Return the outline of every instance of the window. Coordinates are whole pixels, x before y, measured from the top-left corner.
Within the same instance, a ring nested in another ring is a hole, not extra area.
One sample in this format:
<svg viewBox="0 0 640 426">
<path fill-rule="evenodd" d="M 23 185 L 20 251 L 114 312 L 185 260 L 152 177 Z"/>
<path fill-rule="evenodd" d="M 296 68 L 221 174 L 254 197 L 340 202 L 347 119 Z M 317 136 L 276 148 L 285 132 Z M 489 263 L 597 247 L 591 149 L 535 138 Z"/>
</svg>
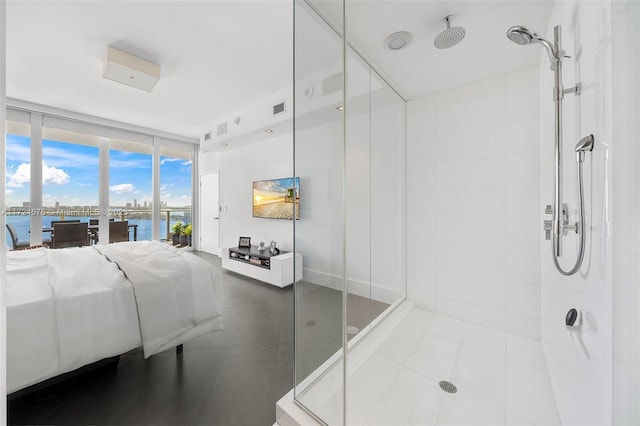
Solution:
<svg viewBox="0 0 640 426">
<path fill-rule="evenodd" d="M 31 146 L 30 125 L 25 123 L 7 121 L 6 148 L 6 207 L 6 223 L 12 225 L 16 232 L 19 240 L 28 242 L 30 234 L 30 176 Z M 12 243 L 9 233 L 5 231 L 6 239 L 6 246 L 12 249 Z"/>
<path fill-rule="evenodd" d="M 161 239 L 166 239 L 171 227 L 178 221 L 186 225 L 192 224 L 192 152 L 160 147 L 160 187 L 161 209 L 163 215 L 161 221 Z"/>
</svg>

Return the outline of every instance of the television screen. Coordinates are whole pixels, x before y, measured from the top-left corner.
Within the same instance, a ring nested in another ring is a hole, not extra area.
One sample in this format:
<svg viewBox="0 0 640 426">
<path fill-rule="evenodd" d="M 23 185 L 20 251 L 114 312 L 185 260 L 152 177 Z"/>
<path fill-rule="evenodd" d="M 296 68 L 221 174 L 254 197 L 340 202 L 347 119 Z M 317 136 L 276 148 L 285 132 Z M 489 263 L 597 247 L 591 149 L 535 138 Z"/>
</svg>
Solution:
<svg viewBox="0 0 640 426">
<path fill-rule="evenodd" d="M 295 204 L 295 218 L 300 219 L 300 208 L 299 204 L 300 200 L 300 183 L 299 176 L 295 178 L 287 178 L 259 181 L 253 182 L 253 217 L 262 218 L 287 219 L 293 219 L 294 209 Z"/>
</svg>

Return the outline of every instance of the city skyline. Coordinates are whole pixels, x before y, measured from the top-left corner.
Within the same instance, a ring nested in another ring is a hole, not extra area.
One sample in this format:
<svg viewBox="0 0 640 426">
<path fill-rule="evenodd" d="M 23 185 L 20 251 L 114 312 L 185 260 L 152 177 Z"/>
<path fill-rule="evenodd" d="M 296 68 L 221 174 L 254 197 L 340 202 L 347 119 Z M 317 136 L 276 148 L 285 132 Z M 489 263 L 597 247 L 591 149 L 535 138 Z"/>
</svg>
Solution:
<svg viewBox="0 0 640 426">
<path fill-rule="evenodd" d="M 43 165 L 42 169 L 43 183 L 42 203 L 43 207 L 54 208 L 56 203 L 63 206 L 86 207 L 94 207 L 98 205 L 99 184 L 98 161 L 98 147 L 42 139 Z M 139 204 L 152 203 L 152 155 L 114 150 L 109 151 L 109 205 L 113 207 L 124 207 L 135 200 Z M 30 137 L 11 134 L 7 134 L 6 169 L 6 205 L 10 207 L 24 207 L 24 203 L 30 201 Z M 160 156 L 160 191 L 161 201 L 167 207 L 185 207 L 191 205 L 191 161 L 172 157 Z"/>
</svg>

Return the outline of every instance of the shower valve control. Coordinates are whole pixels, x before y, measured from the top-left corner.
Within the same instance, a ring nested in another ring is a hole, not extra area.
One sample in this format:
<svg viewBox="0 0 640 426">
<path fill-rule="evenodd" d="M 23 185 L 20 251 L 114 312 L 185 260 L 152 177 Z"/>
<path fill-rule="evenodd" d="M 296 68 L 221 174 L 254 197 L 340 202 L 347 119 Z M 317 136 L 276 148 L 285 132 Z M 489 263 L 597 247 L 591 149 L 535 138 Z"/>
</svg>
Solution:
<svg viewBox="0 0 640 426">
<path fill-rule="evenodd" d="M 553 227 L 552 222 L 551 220 L 545 220 L 544 223 L 545 238 L 546 240 L 550 240 L 551 238 L 551 232 Z"/>
</svg>

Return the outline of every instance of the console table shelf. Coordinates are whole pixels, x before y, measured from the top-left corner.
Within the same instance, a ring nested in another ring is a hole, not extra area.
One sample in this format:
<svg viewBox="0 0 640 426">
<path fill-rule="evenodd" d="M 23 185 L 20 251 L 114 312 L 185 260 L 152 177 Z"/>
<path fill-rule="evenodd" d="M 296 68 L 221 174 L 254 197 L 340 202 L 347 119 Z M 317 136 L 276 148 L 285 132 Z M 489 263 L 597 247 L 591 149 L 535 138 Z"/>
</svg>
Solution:
<svg viewBox="0 0 640 426">
<path fill-rule="evenodd" d="M 296 280 L 302 280 L 302 254 L 282 251 L 277 255 L 271 255 L 268 250 L 260 251 L 257 246 L 253 246 L 249 249 L 236 247 L 230 248 L 223 248 L 222 253 L 222 267 L 228 270 L 274 285 L 280 287 L 284 287 L 293 284 L 293 265 L 295 260 Z"/>
</svg>

